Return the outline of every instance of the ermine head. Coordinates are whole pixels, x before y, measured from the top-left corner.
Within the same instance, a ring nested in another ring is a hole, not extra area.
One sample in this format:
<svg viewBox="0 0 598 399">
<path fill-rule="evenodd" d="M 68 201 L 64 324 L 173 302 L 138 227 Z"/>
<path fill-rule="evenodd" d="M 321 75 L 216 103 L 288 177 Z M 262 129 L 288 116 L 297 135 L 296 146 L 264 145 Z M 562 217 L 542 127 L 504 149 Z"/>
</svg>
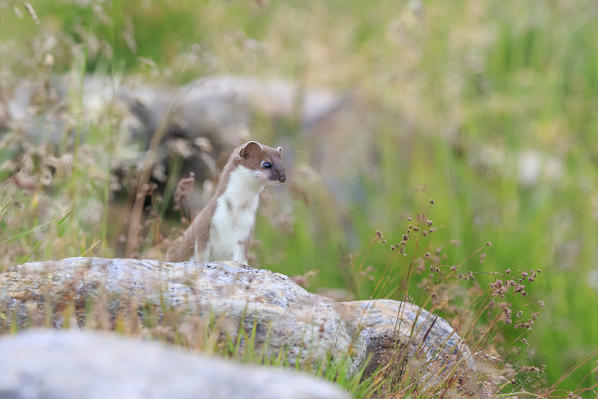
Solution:
<svg viewBox="0 0 598 399">
<path fill-rule="evenodd" d="M 282 160 L 282 147 L 273 148 L 259 143 L 255 141 L 249 141 L 238 149 L 238 155 L 240 158 L 240 164 L 250 170 L 261 180 L 268 184 L 283 183 L 286 181 L 286 177 Z"/>
</svg>

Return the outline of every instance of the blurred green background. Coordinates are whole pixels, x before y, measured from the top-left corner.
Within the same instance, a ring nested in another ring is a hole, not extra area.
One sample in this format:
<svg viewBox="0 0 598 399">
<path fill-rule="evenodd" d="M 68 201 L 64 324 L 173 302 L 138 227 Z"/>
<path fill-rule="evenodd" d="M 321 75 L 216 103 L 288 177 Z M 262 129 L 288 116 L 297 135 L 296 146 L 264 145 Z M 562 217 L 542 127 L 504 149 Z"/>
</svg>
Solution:
<svg viewBox="0 0 598 399">
<path fill-rule="evenodd" d="M 336 140 L 327 140 L 325 151 L 337 158 L 355 142 L 339 172 L 355 185 L 340 202 L 316 182 L 309 201 L 293 200 L 292 232 L 284 235 L 262 215 L 255 236 L 262 244 L 256 251 L 259 263 L 289 275 L 320 270 L 310 289 L 348 286 L 343 267 L 350 252 L 366 253 L 377 228 L 392 242 L 398 242 L 406 225 L 404 215 L 428 210 L 438 229 L 431 245 L 446 245 L 448 264 L 457 263 L 491 240 L 484 263 L 473 261 L 467 270 L 482 271 L 543 269 L 528 291 L 533 302 L 545 301 L 543 310 L 529 338 L 529 351 L 536 365 L 543 365 L 548 386 L 598 346 L 598 184 L 598 6 L 595 1 L 493 1 L 394 1 L 332 0 L 323 2 L 289 1 L 80 1 L 32 1 L 38 24 L 21 1 L 0 1 L 0 68 L 6 97 L 13 82 L 67 72 L 141 77 L 147 81 L 181 85 L 203 76 L 223 73 L 289 79 L 311 87 L 322 87 L 356 95 L 360 101 L 354 118 L 366 122 L 367 130 L 349 120 Z M 51 226 L 48 244 L 26 238 L 9 241 L 29 248 L 13 256 L 4 254 L 3 267 L 13 262 L 76 255 L 110 233 L 106 211 L 101 220 L 73 238 L 76 222 Z M 91 167 L 74 163 L 71 177 L 44 194 L 59 197 L 109 199 L 108 184 Z M 297 163 L 313 164 L 308 148 L 320 145 L 318 135 L 303 139 L 301 129 L 292 123 L 277 124 L 257 118 L 251 130 L 267 143 L 283 138 L 295 144 Z M 1 222 L 3 240 L 48 222 L 32 196 L 3 188 L 2 212 L 9 212 L 16 201 L 32 215 L 12 226 L 8 215 Z M 574 389 L 595 384 L 587 374 L 598 366 L 594 357 L 563 382 L 562 389 Z M 367 261 L 376 267 L 386 264 L 388 250 L 374 247 Z M 111 151 L 106 127 L 97 130 L 98 151 Z M 111 245 L 102 244 L 89 253 L 108 256 L 115 255 Z M 335 176 L 336 170 L 315 168 L 315 172 Z M 504 336 L 513 340 L 520 332 L 508 330 Z M 15 155 L 4 152 L 1 160 L 6 163 Z M 354 294 L 367 297 L 368 286 Z M 368 143 L 368 151 L 359 151 L 364 140 Z M 47 54 L 52 52 L 53 62 L 48 66 Z M 459 240 L 460 246 L 449 245 L 450 240 Z"/>
</svg>

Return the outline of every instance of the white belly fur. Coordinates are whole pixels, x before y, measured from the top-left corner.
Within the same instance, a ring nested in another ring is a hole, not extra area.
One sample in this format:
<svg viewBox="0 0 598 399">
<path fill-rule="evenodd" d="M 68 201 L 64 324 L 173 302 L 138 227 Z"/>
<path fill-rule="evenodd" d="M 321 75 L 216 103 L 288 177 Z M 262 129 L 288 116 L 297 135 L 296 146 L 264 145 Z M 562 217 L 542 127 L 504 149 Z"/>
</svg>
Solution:
<svg viewBox="0 0 598 399">
<path fill-rule="evenodd" d="M 204 252 L 199 257 L 207 261 L 230 260 L 247 263 L 245 245 L 254 227 L 257 209 L 259 204 L 259 194 L 263 188 L 263 184 L 257 175 L 249 169 L 239 165 L 230 175 L 228 184 L 223 194 L 218 198 L 210 229 L 208 242 Z"/>
</svg>

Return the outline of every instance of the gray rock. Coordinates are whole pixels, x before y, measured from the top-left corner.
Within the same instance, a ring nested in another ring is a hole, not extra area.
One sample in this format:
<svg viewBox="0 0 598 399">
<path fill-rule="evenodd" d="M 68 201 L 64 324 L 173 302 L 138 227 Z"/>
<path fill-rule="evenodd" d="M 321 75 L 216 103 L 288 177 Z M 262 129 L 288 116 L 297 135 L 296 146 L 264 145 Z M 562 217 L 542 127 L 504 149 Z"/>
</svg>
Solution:
<svg viewBox="0 0 598 399">
<path fill-rule="evenodd" d="M 69 95 L 69 90 L 80 90 L 82 106 L 86 112 L 81 116 L 87 121 L 96 121 L 117 103 L 122 102 L 132 116 L 136 117 L 138 121 L 126 124 L 125 128 L 133 131 L 121 132 L 148 145 L 152 135 L 163 127 L 167 136 L 182 137 L 191 140 L 191 145 L 199 136 L 209 139 L 215 152 L 226 151 L 249 138 L 249 126 L 252 113 L 256 113 L 272 118 L 296 118 L 305 126 L 311 126 L 328 117 L 348 101 L 349 97 L 328 89 L 306 88 L 295 82 L 281 79 L 261 79 L 249 76 L 222 75 L 202 78 L 182 87 L 161 86 L 136 83 L 132 80 L 118 82 L 108 76 L 90 76 L 80 81 L 68 76 L 52 76 L 49 82 L 25 82 L 18 83 L 8 98 L 6 109 L 0 109 L 1 122 L 8 118 L 32 139 L 47 139 L 56 143 L 60 140 L 66 125 L 59 115 Z M 42 136 L 37 128 L 40 124 L 53 127 L 49 134 L 46 130 Z M 41 106 L 47 102 L 52 106 L 47 110 Z"/>
<path fill-rule="evenodd" d="M 281 79 L 261 79 L 249 76 L 221 75 L 202 79 L 192 84 L 189 92 L 209 93 L 213 95 L 225 95 L 229 97 L 236 98 L 247 104 L 249 109 L 271 117 L 293 117 L 297 116 L 304 125 L 309 126 L 314 124 L 332 114 L 347 101 L 347 97 L 331 90 L 320 88 L 306 88 L 295 82 Z"/>
<path fill-rule="evenodd" d="M 23 399 L 102 399 L 106 398 L 141 399 L 202 399 L 277 399 L 282 398 L 301 399 L 334 399 L 348 398 L 349 395 L 333 384 L 302 373 L 268 367 L 246 365 L 184 352 L 180 349 L 155 342 L 146 342 L 104 333 L 76 331 L 36 330 L 0 338 L 0 351 L 2 358 L 0 365 L 0 398 Z"/>
<path fill-rule="evenodd" d="M 154 87 L 147 85 L 136 86 L 132 85 L 122 86 L 117 96 L 126 103 L 128 108 L 140 121 L 144 133 L 138 136 L 151 138 L 156 133 L 164 135 L 162 140 L 167 146 L 169 141 L 177 140 L 178 148 L 182 145 L 186 148 L 178 152 L 184 156 L 183 174 L 192 170 L 201 181 L 210 178 L 215 178 L 212 165 L 202 155 L 202 149 L 197 144 L 197 139 L 207 139 L 212 147 L 210 154 L 213 159 L 222 161 L 222 154 L 225 159 L 234 147 L 251 138 L 250 129 L 252 116 L 256 114 L 274 120 L 282 119 L 297 120 L 306 129 L 311 129 L 331 116 L 348 101 L 349 97 L 327 89 L 304 88 L 296 82 L 279 79 L 263 79 L 247 76 L 221 75 L 199 79 L 183 87 Z M 159 152 L 159 160 L 167 164 L 166 159 L 174 154 L 171 147 Z"/>
<path fill-rule="evenodd" d="M 70 75 L 57 75 L 46 81 L 21 81 L 0 101 L 0 133 L 5 128 L 32 143 L 69 148 L 74 146 L 75 130 L 81 143 L 87 142 L 89 128 L 103 124 L 109 115 L 117 115 L 114 128 L 115 151 L 112 155 L 111 172 L 118 177 L 116 187 L 126 189 L 135 186 L 137 173 L 142 166 L 152 168 L 151 179 L 159 185 L 158 191 L 163 191 L 174 160 L 181 163 L 180 176 L 186 176 L 193 172 L 198 181 L 215 180 L 233 148 L 254 136 L 250 133 L 253 115 L 259 115 L 270 121 L 291 120 L 307 131 L 314 131 L 346 104 L 351 101 L 351 97 L 326 88 L 306 88 L 297 82 L 280 79 L 262 79 L 250 76 L 218 75 L 203 78 L 181 87 L 140 83 L 131 78 L 120 81 L 111 77 L 92 75 L 80 80 Z M 72 100 L 72 93 L 81 93 L 81 120 L 75 124 L 67 106 Z M 269 144 L 285 146 L 287 168 L 292 169 L 293 140 L 283 139 Z M 184 209 L 189 214 L 203 205 L 199 192 L 192 192 Z M 159 144 L 151 157 L 146 157 L 153 139 Z M 151 159 L 150 165 L 143 163 Z"/>
<path fill-rule="evenodd" d="M 213 318 L 219 320 L 219 327 L 230 337 L 235 337 L 242 326 L 247 332 L 256 327 L 255 342 L 273 356 L 285 350 L 290 364 L 294 364 L 300 359 L 321 359 L 330 354 L 337 357 L 349 355 L 352 372 L 364 366 L 369 355 L 373 359 L 367 370 L 372 370 L 400 352 L 402 360 L 421 359 L 426 364 L 421 377 L 424 381 L 434 381 L 456 367 L 463 370 L 474 370 L 472 355 L 464 342 L 446 321 L 411 303 L 389 300 L 339 302 L 307 292 L 286 276 L 266 270 L 256 269 L 230 262 L 221 262 L 202 265 L 190 262 L 169 263 L 152 260 L 85 258 L 70 258 L 59 261 L 35 262 L 12 267 L 0 276 L 0 311 L 7 315 L 0 319 L 0 331 L 8 329 L 10 320 L 15 318 L 20 325 L 40 325 L 35 316 L 52 301 L 56 303 L 74 302 L 83 319 L 86 301 L 109 296 L 109 312 L 114 318 L 121 310 L 121 304 L 132 297 L 137 304 L 148 306 L 153 304 L 158 311 L 166 305 L 180 311 L 185 317 L 206 320 Z M 54 321 L 59 326 L 62 322 L 58 311 Z"/>
</svg>

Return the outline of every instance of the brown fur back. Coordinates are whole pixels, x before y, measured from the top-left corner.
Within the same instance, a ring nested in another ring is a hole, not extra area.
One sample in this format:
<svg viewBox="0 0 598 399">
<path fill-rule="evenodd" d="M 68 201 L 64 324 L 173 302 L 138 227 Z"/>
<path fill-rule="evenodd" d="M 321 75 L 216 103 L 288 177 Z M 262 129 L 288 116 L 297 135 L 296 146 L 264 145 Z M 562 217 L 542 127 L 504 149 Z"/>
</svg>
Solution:
<svg viewBox="0 0 598 399">
<path fill-rule="evenodd" d="M 216 207 L 216 201 L 210 200 L 206 206 L 202 210 L 194 219 L 183 235 L 172 243 L 166 254 L 166 260 L 173 262 L 189 261 L 194 256 L 196 241 L 198 247 L 198 251 L 202 251 L 209 239 L 210 222 L 203 223 L 201 222 L 211 220 Z"/>
<path fill-rule="evenodd" d="M 195 250 L 195 246 L 197 241 L 197 250 L 200 252 L 204 250 L 209 238 L 211 221 L 217 206 L 217 199 L 221 196 L 225 189 L 230 175 L 232 171 L 240 162 L 237 155 L 238 150 L 235 150 L 229 158 L 220 177 L 220 180 L 214 193 L 206 205 L 194 219 L 183 235 L 173 242 L 167 251 L 166 256 L 166 261 L 177 262 L 188 261 L 193 257 Z"/>
</svg>

